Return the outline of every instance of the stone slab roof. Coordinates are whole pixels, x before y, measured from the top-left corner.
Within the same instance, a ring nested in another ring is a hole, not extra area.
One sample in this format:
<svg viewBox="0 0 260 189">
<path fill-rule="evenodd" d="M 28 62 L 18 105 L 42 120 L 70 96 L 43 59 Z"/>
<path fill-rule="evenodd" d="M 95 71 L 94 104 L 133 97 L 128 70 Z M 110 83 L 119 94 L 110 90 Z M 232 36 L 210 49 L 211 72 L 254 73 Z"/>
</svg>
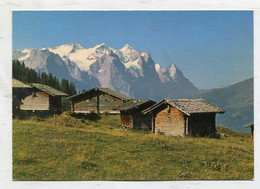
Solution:
<svg viewBox="0 0 260 189">
<path fill-rule="evenodd" d="M 123 100 L 126 101 L 133 99 L 129 97 L 118 92 L 112 90 L 108 88 L 104 88 L 100 87 L 101 88 L 94 88 L 83 92 L 79 94 L 74 95 L 69 97 L 68 99 L 72 99 L 76 97 L 76 98 L 81 96 L 88 95 L 86 94 L 91 93 L 95 91 L 99 91 L 103 92 L 107 94 Z"/>
<path fill-rule="evenodd" d="M 133 99 L 129 97 L 118 92 L 112 90 L 108 88 L 98 88 L 98 90 L 99 90 L 106 93 L 119 98 L 124 100 L 128 100 Z"/>
<path fill-rule="evenodd" d="M 187 115 L 198 113 L 222 113 L 226 112 L 222 109 L 218 107 L 211 104 L 205 100 L 203 99 L 165 99 L 143 111 L 144 114 L 150 112 L 164 104 L 169 104 L 174 107 L 178 109 Z"/>
<path fill-rule="evenodd" d="M 32 86 L 42 91 L 47 93 L 48 94 L 52 96 L 68 96 L 68 95 L 56 89 L 54 89 L 54 88 L 47 85 L 40 84 L 36 83 L 34 83 L 30 85 L 32 85 Z"/>
<path fill-rule="evenodd" d="M 132 109 L 136 109 L 143 105 L 150 103 L 148 104 L 153 104 L 157 103 L 153 101 L 148 99 L 144 99 L 140 100 L 139 100 L 134 99 L 130 100 L 126 102 L 122 105 L 116 107 L 115 109 L 122 111 L 130 110 Z"/>
<path fill-rule="evenodd" d="M 12 81 L 12 87 L 15 88 L 33 88 L 31 86 L 27 85 L 22 82 L 18 80 L 13 78 Z"/>
</svg>

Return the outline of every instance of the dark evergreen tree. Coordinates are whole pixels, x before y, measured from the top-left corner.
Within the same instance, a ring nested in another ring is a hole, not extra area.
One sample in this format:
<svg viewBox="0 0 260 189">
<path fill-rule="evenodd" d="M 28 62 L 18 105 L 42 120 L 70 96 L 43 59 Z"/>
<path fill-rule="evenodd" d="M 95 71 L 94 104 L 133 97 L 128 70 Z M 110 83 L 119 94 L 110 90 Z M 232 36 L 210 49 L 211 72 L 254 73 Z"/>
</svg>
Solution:
<svg viewBox="0 0 260 189">
<path fill-rule="evenodd" d="M 70 95 L 74 95 L 77 94 L 75 84 L 71 82 L 70 81 L 69 87 Z"/>
<path fill-rule="evenodd" d="M 50 73 L 48 74 L 44 72 L 41 73 L 39 70 L 38 74 L 34 69 L 28 68 L 25 66 L 24 62 L 21 63 L 17 60 L 13 60 L 12 63 L 13 67 L 12 70 L 13 78 L 15 78 L 23 82 L 28 84 L 33 83 L 38 83 L 48 85 L 54 88 L 62 91 L 70 96 L 76 94 L 76 89 L 75 84 L 65 79 L 62 79 L 60 83 L 59 79 L 55 76 L 54 76 Z M 62 98 L 62 110 L 70 110 L 70 102 L 65 99 L 67 98 L 63 97 Z"/>
<path fill-rule="evenodd" d="M 65 93 L 69 94 L 69 84 L 68 80 L 62 79 L 61 81 L 60 90 Z"/>
<path fill-rule="evenodd" d="M 61 83 L 58 78 L 50 73 L 48 74 L 44 72 L 39 72 L 37 73 L 34 69 L 30 68 L 27 68 L 24 63 L 24 62 L 21 63 L 17 60 L 13 60 L 12 62 L 13 68 L 12 70 L 13 78 L 15 78 L 25 83 L 29 83 L 27 84 L 34 83 L 38 83 L 48 85 L 63 92 L 69 94 L 67 95 L 72 95 L 76 94 L 76 89 L 75 84 L 65 79 L 63 79 L 62 78 Z"/>
</svg>

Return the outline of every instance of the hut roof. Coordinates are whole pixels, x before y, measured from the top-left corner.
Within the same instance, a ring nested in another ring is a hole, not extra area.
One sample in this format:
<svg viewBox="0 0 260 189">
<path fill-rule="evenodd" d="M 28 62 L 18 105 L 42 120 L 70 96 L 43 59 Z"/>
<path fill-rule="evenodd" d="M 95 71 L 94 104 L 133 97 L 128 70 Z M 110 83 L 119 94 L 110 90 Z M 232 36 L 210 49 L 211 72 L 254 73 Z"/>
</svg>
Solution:
<svg viewBox="0 0 260 189">
<path fill-rule="evenodd" d="M 254 127 L 254 123 L 250 123 L 250 124 L 244 126 L 244 128 L 253 127 Z"/>
<path fill-rule="evenodd" d="M 115 97 L 126 101 L 133 99 L 129 97 L 118 92 L 112 90 L 108 88 L 104 88 L 100 87 L 102 88 L 94 88 L 83 92 L 79 94 L 74 95 L 69 97 L 68 99 L 74 99 L 72 98 L 83 96 L 81 95 L 86 95 L 95 91 L 100 91 Z"/>
<path fill-rule="evenodd" d="M 31 86 L 27 85 L 22 82 L 18 80 L 13 78 L 12 81 L 12 87 L 15 88 L 33 88 Z"/>
<path fill-rule="evenodd" d="M 32 86 L 42 91 L 47 93 L 48 94 L 52 96 L 68 96 L 68 95 L 62 92 L 47 85 L 40 84 L 36 83 L 34 83 L 30 85 L 32 85 Z"/>
<path fill-rule="evenodd" d="M 143 111 L 144 114 L 150 112 L 164 104 L 169 104 L 174 107 L 178 109 L 187 115 L 198 113 L 224 113 L 225 111 L 216 106 L 213 105 L 203 99 L 165 99 Z"/>
<path fill-rule="evenodd" d="M 115 109 L 122 111 L 130 110 L 139 108 L 141 106 L 148 104 L 153 104 L 157 103 L 153 101 L 148 99 L 144 99 L 140 100 L 133 99 L 131 100 L 130 100 L 126 102 L 122 105 L 116 107 Z"/>
</svg>

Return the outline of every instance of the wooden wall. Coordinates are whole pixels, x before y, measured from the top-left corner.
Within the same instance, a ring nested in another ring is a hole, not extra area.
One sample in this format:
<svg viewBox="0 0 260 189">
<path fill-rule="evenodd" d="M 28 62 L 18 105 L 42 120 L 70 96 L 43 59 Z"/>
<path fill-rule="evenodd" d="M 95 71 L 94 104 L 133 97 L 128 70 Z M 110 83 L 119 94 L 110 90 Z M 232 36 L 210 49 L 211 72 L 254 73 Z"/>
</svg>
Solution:
<svg viewBox="0 0 260 189">
<path fill-rule="evenodd" d="M 133 119 L 131 115 L 127 113 L 121 113 L 121 124 L 124 128 L 125 127 L 133 128 Z"/>
<path fill-rule="evenodd" d="M 61 97 L 60 96 L 56 96 L 52 97 L 54 96 L 49 96 L 50 110 L 59 111 L 61 110 Z"/>
<path fill-rule="evenodd" d="M 44 92 L 40 91 L 32 91 L 29 95 L 25 97 L 21 100 L 22 104 L 20 107 L 21 110 L 49 110 L 50 106 L 49 101 L 49 95 Z"/>
<path fill-rule="evenodd" d="M 216 132 L 215 119 L 215 113 L 204 113 L 202 114 L 191 114 L 193 115 L 189 116 L 188 121 L 189 133 L 193 135 L 197 135 L 201 136 L 214 134 Z"/>
<path fill-rule="evenodd" d="M 98 98 L 97 96 L 98 94 L 90 96 L 88 96 L 73 102 L 74 104 L 74 110 L 75 112 L 88 113 L 91 111 L 93 111 L 97 112 L 98 107 L 97 106 L 98 102 Z M 121 105 L 123 104 L 123 100 L 116 98 L 105 93 L 100 93 L 99 98 L 99 110 L 101 113 L 106 111 L 111 112 L 115 112 L 119 113 L 119 111 L 116 111 L 112 109 L 116 107 L 116 106 Z"/>
<path fill-rule="evenodd" d="M 168 105 L 168 106 L 159 112 L 157 114 L 155 118 L 155 124 L 154 133 L 157 134 L 161 133 L 162 134 L 174 136 L 184 136 L 185 132 L 185 118 L 183 113 L 177 109 Z"/>
<path fill-rule="evenodd" d="M 137 112 L 133 113 L 134 112 L 128 113 L 130 112 L 121 112 L 121 124 L 123 127 L 127 127 L 137 129 L 151 130 L 152 119 L 151 115 L 144 115 L 140 113 L 141 112 L 137 110 Z"/>
<path fill-rule="evenodd" d="M 150 114 L 142 115 L 144 114 L 137 114 L 139 113 L 133 115 L 133 127 L 136 129 L 138 129 L 151 130 L 152 118 Z"/>
</svg>

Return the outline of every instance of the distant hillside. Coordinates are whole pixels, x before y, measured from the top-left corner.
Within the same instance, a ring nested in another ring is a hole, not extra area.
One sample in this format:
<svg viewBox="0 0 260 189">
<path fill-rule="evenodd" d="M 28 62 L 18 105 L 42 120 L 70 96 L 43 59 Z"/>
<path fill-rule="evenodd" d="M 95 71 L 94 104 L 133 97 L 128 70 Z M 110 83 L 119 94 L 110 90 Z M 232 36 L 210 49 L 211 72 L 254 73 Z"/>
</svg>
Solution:
<svg viewBox="0 0 260 189">
<path fill-rule="evenodd" d="M 253 122 L 253 105 L 254 101 L 253 94 L 253 78 L 251 78 L 246 80 L 227 87 L 216 89 L 202 95 L 202 99 L 203 98 L 216 105 L 224 109 L 227 113 L 217 116 L 217 124 L 225 125 L 231 129 L 238 131 L 248 131 L 243 128 L 243 125 Z"/>
</svg>

